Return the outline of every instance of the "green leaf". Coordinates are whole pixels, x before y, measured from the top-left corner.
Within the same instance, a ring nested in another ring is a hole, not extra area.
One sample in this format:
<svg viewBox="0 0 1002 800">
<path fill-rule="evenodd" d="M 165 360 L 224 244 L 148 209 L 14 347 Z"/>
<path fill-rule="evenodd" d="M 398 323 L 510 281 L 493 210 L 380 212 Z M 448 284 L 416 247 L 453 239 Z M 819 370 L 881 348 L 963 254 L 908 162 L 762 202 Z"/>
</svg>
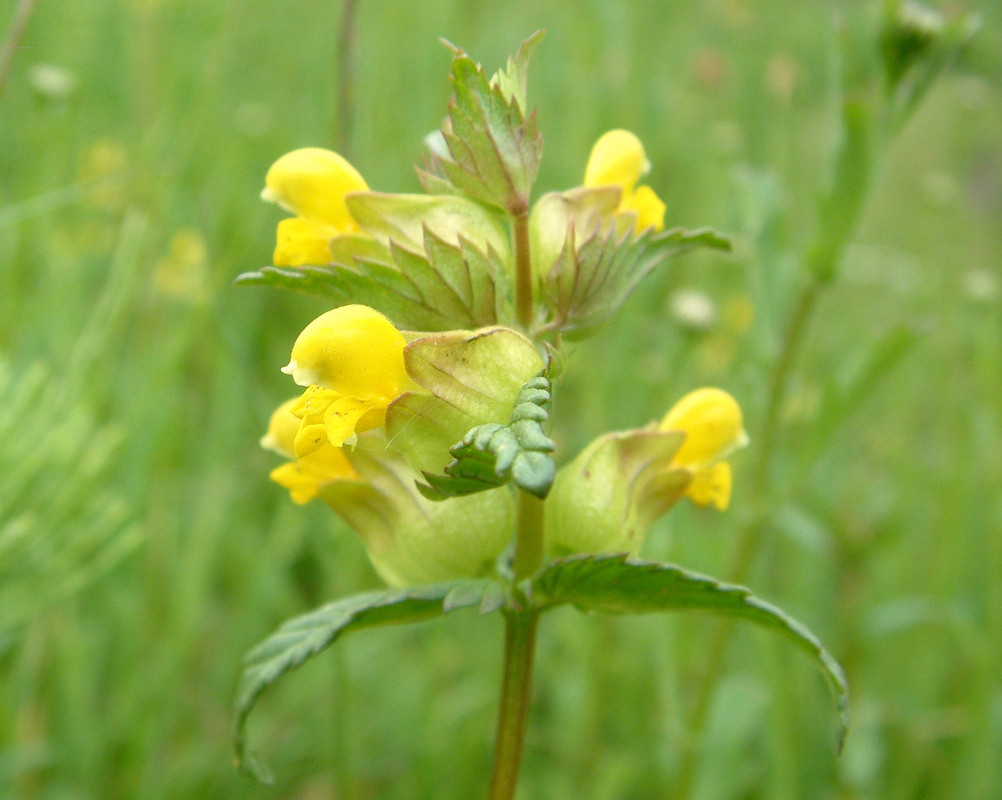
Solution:
<svg viewBox="0 0 1002 800">
<path fill-rule="evenodd" d="M 523 41 L 514 56 L 509 56 L 506 70 L 499 70 L 491 80 L 492 86 L 497 85 L 501 90 L 506 100 L 510 102 L 517 102 L 519 108 L 525 111 L 527 104 L 528 65 L 532 53 L 544 36 L 545 31 L 539 30 Z"/>
<path fill-rule="evenodd" d="M 383 625 L 410 624 L 440 616 L 459 608 L 479 606 L 489 597 L 497 595 L 496 584 L 489 580 L 449 582 L 401 590 L 385 590 L 366 593 L 335 601 L 304 615 L 285 621 L 274 634 L 248 653 L 237 699 L 234 741 L 238 765 L 262 782 L 271 783 L 271 777 L 267 770 L 247 748 L 246 725 L 249 715 L 262 692 L 286 673 L 322 651 L 346 632 Z"/>
<path fill-rule="evenodd" d="M 576 228 L 570 227 L 558 260 L 543 278 L 543 292 L 551 317 L 544 330 L 561 332 L 573 338 L 586 336 L 614 314 L 641 280 L 654 269 L 676 256 L 695 248 L 730 249 L 730 240 L 713 230 L 707 228 L 690 231 L 679 228 L 659 233 L 649 229 L 635 236 L 630 231 L 620 238 L 614 228 L 603 230 L 596 228 L 578 246 Z"/>
<path fill-rule="evenodd" d="M 525 73 L 529 53 L 535 42 L 529 39 L 516 57 L 513 72 L 492 86 L 482 68 L 460 51 L 453 62 L 451 79 L 455 94 L 449 106 L 449 118 L 442 131 L 450 156 L 433 156 L 429 162 L 430 171 L 445 179 L 472 198 L 516 214 L 526 212 L 542 151 L 542 138 L 538 131 L 535 112 L 523 114 Z"/>
<path fill-rule="evenodd" d="M 359 303 L 371 306 L 387 316 L 399 327 L 413 330 L 434 331 L 475 328 L 513 321 L 511 287 L 503 261 L 493 248 L 484 253 L 461 236 L 458 245 L 451 245 L 426 226 L 423 230 L 423 255 L 391 240 L 388 248 L 366 237 L 339 237 L 332 242 L 334 257 L 345 257 L 348 263 L 292 268 L 267 267 L 257 272 L 245 273 L 236 279 L 237 284 L 279 286 L 331 298 L 336 305 Z M 340 243 L 341 238 L 367 241 L 366 245 Z"/>
<path fill-rule="evenodd" d="M 527 583 L 533 604 L 542 610 L 569 603 L 582 610 L 613 614 L 629 614 L 671 611 L 702 610 L 720 615 L 740 618 L 779 632 L 812 657 L 821 669 L 836 702 L 839 725 L 838 745 L 840 750 L 847 728 L 848 687 L 842 668 L 811 632 L 780 609 L 753 596 L 746 587 L 721 583 L 710 577 L 691 572 L 674 565 L 640 561 L 620 555 L 576 556 L 552 562 L 544 567 Z"/>
<path fill-rule="evenodd" d="M 555 444 L 544 432 L 541 423 L 548 419 L 546 408 L 551 398 L 549 380 L 541 374 L 522 386 L 507 425 L 492 423 L 477 426 L 468 431 L 462 440 L 450 448 L 453 459 L 445 468 L 445 476 L 423 472 L 428 484 L 416 484 L 425 497 L 435 500 L 470 494 L 501 486 L 510 480 L 521 489 L 541 498 L 546 498 L 556 473 L 554 462 L 548 454 L 555 449 Z"/>
</svg>

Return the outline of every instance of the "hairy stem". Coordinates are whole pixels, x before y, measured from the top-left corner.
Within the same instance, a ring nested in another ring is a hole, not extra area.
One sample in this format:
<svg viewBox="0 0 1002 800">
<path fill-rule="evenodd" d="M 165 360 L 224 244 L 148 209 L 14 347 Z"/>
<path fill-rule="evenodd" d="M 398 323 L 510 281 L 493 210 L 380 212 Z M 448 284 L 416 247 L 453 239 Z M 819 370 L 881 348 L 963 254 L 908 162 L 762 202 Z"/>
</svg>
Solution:
<svg viewBox="0 0 1002 800">
<path fill-rule="evenodd" d="M 513 611 L 506 613 L 506 629 L 504 674 L 498 721 L 494 763 L 489 790 L 489 800 L 510 800 L 514 797 L 524 741 L 531 690 L 531 673 L 538 618 L 538 613 L 531 611 Z"/>
<path fill-rule="evenodd" d="M 0 95 L 2 95 L 3 89 L 16 53 L 19 49 L 28 24 L 36 5 L 36 0 L 19 0 L 14 12 L 6 34 L 0 47 Z"/>
<path fill-rule="evenodd" d="M 516 313 L 519 323 L 526 331 L 530 331 L 534 320 L 533 307 L 532 274 L 529 235 L 529 217 L 527 208 L 513 214 L 516 266 Z"/>
</svg>

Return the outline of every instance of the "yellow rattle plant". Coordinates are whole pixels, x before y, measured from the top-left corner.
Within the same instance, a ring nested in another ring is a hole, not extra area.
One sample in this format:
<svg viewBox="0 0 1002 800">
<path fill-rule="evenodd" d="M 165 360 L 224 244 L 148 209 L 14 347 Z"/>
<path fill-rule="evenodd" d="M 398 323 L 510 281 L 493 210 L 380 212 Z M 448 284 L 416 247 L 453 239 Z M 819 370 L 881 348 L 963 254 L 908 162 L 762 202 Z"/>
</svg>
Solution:
<svg viewBox="0 0 1002 800">
<path fill-rule="evenodd" d="M 451 78 L 454 92 L 442 130 L 430 137 L 425 166 L 418 171 L 425 195 L 372 192 L 356 169 L 337 153 L 317 148 L 298 149 L 279 158 L 268 172 L 263 197 L 296 215 L 279 222 L 273 266 L 239 276 L 238 283 L 294 289 L 330 298 L 333 308 L 304 326 L 283 369 L 302 392 L 277 406 L 261 444 L 285 459 L 270 475 L 298 503 L 323 501 L 361 537 L 374 568 L 391 588 L 338 600 L 288 622 L 249 654 L 237 703 L 238 763 L 264 779 L 268 774 L 246 747 L 246 719 L 262 690 L 349 631 L 367 626 L 418 622 L 463 608 L 505 615 L 505 662 L 490 798 L 508 800 L 514 795 L 527 717 L 533 649 L 540 616 L 558 605 L 612 614 L 697 610 L 744 619 L 780 632 L 818 661 L 844 713 L 847 689 L 840 669 L 813 635 L 787 615 L 744 589 L 671 565 L 636 558 L 650 526 L 682 499 L 725 511 L 732 491 L 731 456 L 748 441 L 738 401 L 719 388 L 697 388 L 646 428 L 602 434 L 576 456 L 564 460 L 551 437 L 551 406 L 565 352 L 575 339 L 598 334 L 644 277 L 692 248 L 730 249 L 727 238 L 712 230 L 664 229 L 665 205 L 641 179 L 651 169 L 639 138 L 625 130 L 612 130 L 597 139 L 578 187 L 531 198 L 543 143 L 527 103 L 527 67 L 537 33 L 492 78 L 462 50 L 454 49 Z"/>
</svg>

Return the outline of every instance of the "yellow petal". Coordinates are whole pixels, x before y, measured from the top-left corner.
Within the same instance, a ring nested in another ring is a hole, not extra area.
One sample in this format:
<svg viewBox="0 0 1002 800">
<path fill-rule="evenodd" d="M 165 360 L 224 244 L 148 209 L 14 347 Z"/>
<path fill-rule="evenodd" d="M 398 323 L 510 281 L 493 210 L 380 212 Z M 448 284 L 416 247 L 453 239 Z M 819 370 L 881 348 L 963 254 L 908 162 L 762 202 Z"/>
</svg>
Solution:
<svg viewBox="0 0 1002 800">
<path fill-rule="evenodd" d="M 732 472 L 729 462 L 724 461 L 697 472 L 685 493 L 698 505 L 703 506 L 712 504 L 720 511 L 725 511 L 728 507 L 730 499 L 732 486 Z"/>
<path fill-rule="evenodd" d="M 356 231 L 357 227 L 346 206 L 344 198 L 347 193 L 368 190 L 368 185 L 351 164 L 336 152 L 319 148 L 303 148 L 291 152 L 278 159 L 269 170 L 266 177 L 266 187 L 262 194 L 263 199 L 276 203 L 299 216 L 335 227 L 340 232 Z"/>
<path fill-rule="evenodd" d="M 307 386 L 314 384 L 340 394 L 364 400 L 383 398 L 388 402 L 401 393 L 409 383 L 403 361 L 404 338 L 385 316 L 366 306 L 349 305 L 337 308 L 322 315 L 309 324 L 298 337 L 294 345 L 290 362 L 282 371 L 292 375 L 297 384 Z"/>
<path fill-rule="evenodd" d="M 659 426 L 661 431 L 678 430 L 686 432 L 685 441 L 672 460 L 673 465 L 700 469 L 725 457 L 735 449 L 747 443 L 747 436 L 743 428 L 742 412 L 734 398 L 725 391 L 714 388 L 701 388 L 686 395 L 666 415 Z"/>
<path fill-rule="evenodd" d="M 325 412 L 324 422 L 326 437 L 333 446 L 340 447 L 347 441 L 352 440 L 356 434 L 365 430 L 381 426 L 385 421 L 386 402 L 380 399 L 374 400 L 362 400 L 353 397 L 343 396 L 332 402 Z M 367 422 L 376 422 L 362 428 L 361 421 L 367 417 Z M 375 416 L 369 413 L 375 411 Z"/>
<path fill-rule="evenodd" d="M 326 426 L 322 424 L 308 424 L 304 423 L 301 426 L 294 441 L 294 453 L 297 458 L 303 458 L 323 447 L 323 445 L 329 443 L 327 433 Z"/>
<path fill-rule="evenodd" d="M 357 474 L 342 451 L 328 443 L 307 456 L 296 461 L 282 465 L 270 473 L 271 479 L 285 488 L 289 489 L 292 500 L 298 504 L 304 504 L 316 497 L 320 486 L 336 480 L 357 479 Z"/>
<path fill-rule="evenodd" d="M 301 398 L 297 396 L 285 402 L 274 411 L 270 419 L 267 434 L 259 441 L 262 447 L 290 459 L 295 457 L 294 442 L 301 424 L 301 419 L 292 413 L 292 408 L 300 404 Z"/>
<path fill-rule="evenodd" d="M 593 147 L 587 164 L 584 181 L 584 186 L 618 185 L 623 188 L 625 194 L 631 194 L 642 175 L 649 171 L 650 165 L 646 157 L 642 143 L 632 132 L 618 129 L 607 132 L 599 138 Z"/>
<path fill-rule="evenodd" d="M 273 265 L 280 266 L 326 265 L 332 260 L 328 247 L 329 240 L 339 234 L 338 229 L 330 225 L 299 217 L 283 219 L 278 223 L 277 230 L 276 246 L 273 256 Z"/>
<path fill-rule="evenodd" d="M 631 196 L 625 197 L 619 211 L 635 211 L 637 215 L 637 220 L 635 224 L 635 232 L 640 232 L 652 227 L 658 231 L 664 229 L 664 217 L 666 206 L 649 186 L 644 185 L 638 187 Z"/>
</svg>

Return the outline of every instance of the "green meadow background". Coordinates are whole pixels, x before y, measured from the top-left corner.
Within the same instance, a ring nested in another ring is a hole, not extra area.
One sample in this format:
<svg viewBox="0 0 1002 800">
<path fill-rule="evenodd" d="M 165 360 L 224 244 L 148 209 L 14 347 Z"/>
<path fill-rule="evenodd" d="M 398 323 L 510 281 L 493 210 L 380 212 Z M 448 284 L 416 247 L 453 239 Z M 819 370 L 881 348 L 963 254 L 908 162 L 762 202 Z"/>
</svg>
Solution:
<svg viewBox="0 0 1002 800">
<path fill-rule="evenodd" d="M 232 768 L 231 709 L 243 654 L 284 619 L 333 598 L 380 585 L 358 540 L 323 506 L 297 507 L 266 477 L 275 460 L 257 446 L 271 410 L 295 391 L 280 369 L 300 328 L 326 307 L 318 299 L 230 284 L 237 273 L 269 263 L 278 211 L 257 198 L 270 162 L 296 146 L 341 146 L 374 189 L 415 192 L 421 138 L 441 122 L 449 93 L 446 36 L 493 70 L 534 29 L 549 31 L 533 59 L 529 91 L 546 141 L 538 192 L 580 184 L 590 145 L 607 128 L 628 127 L 644 140 L 670 225 L 713 225 L 734 237 L 735 253 L 686 256 L 647 280 L 602 335 L 573 349 L 555 411 L 562 460 L 599 433 L 655 420 L 688 389 L 719 384 L 740 399 L 753 442 L 761 428 L 768 377 L 816 218 L 814 200 L 829 178 L 837 130 L 837 17 L 865 32 L 878 2 L 543 0 L 512 2 L 359 0 L 353 126 L 346 132 L 338 100 L 339 3 L 302 0 L 40 0 L 0 98 L 0 797 L 33 799 L 228 798 L 467 800 L 485 795 L 500 674 L 502 621 L 465 611 L 428 624 L 355 633 L 268 692 L 251 721 L 252 739 L 277 776 L 274 787 L 259 786 Z M 696 752 L 697 773 L 687 800 L 998 800 L 1002 785 L 1002 7 L 984 0 L 981 33 L 886 152 L 835 284 L 816 307 L 782 407 L 773 508 L 748 585 L 813 627 L 846 667 L 854 699 L 847 750 L 836 760 L 832 707 L 815 667 L 776 636 L 738 627 L 699 743 L 688 725 L 713 626 L 707 616 L 600 618 L 564 609 L 544 619 L 520 798 L 556 800 L 676 798 L 684 753 Z M 722 577 L 751 503 L 751 457 L 737 456 L 735 501 L 724 515 L 682 504 L 652 532 L 643 554 Z M 15 0 L 0 0 L 0 27 L 12 16 Z M 693 315 L 693 290 L 713 306 Z"/>
</svg>

